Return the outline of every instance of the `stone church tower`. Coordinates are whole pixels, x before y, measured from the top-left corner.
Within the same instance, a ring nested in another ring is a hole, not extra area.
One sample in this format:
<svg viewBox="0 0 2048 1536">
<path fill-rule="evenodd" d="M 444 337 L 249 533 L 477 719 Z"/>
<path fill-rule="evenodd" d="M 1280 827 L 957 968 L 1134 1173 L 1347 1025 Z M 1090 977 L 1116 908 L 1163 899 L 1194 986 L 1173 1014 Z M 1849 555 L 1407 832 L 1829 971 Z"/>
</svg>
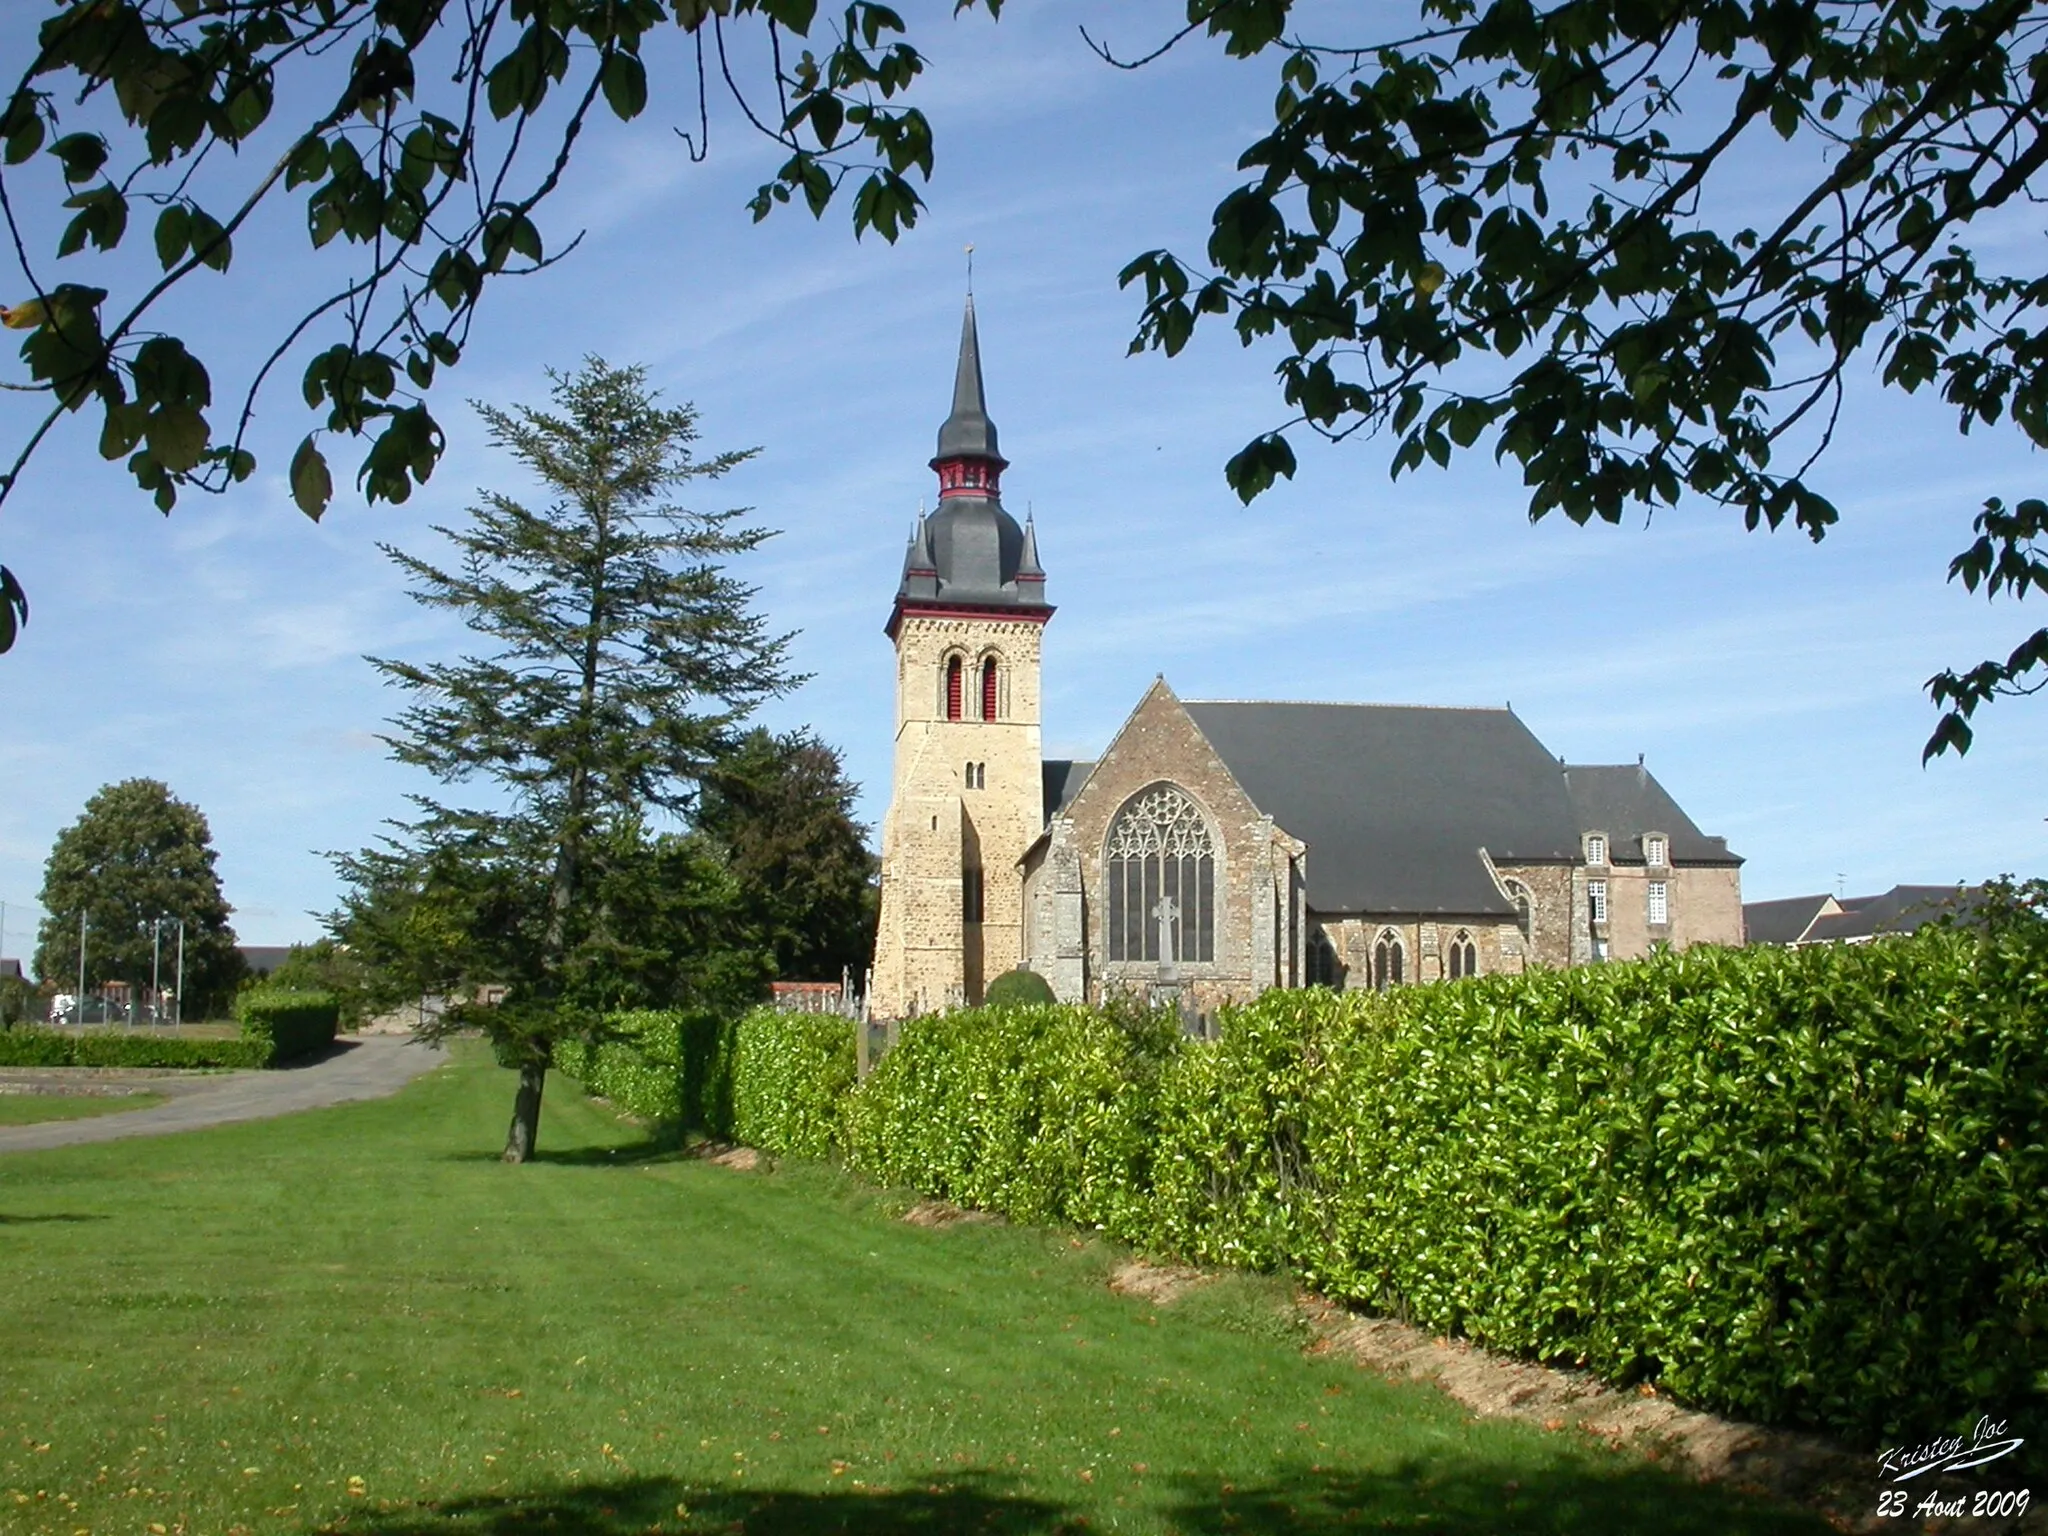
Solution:
<svg viewBox="0 0 2048 1536">
<path fill-rule="evenodd" d="M 913 531 L 888 626 L 898 660 L 892 793 L 882 832 L 881 901 L 870 997 L 873 1016 L 888 1018 L 980 1001 L 986 983 L 1022 960 L 1024 921 L 1020 860 L 1044 826 L 1040 720 L 1041 628 L 1050 615 L 1032 526 L 1020 526 L 999 502 L 1003 460 L 986 408 L 972 295 L 965 309 L 951 413 L 941 427 L 932 467 L 939 476 L 938 505 Z"/>
</svg>

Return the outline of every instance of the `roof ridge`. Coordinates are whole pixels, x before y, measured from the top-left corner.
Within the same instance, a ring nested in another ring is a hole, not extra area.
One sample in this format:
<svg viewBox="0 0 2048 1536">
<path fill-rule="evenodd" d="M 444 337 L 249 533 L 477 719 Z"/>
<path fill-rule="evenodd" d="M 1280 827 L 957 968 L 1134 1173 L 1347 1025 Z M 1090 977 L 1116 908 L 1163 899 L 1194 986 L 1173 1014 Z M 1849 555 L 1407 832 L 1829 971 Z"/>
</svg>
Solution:
<svg viewBox="0 0 2048 1536">
<path fill-rule="evenodd" d="M 1300 707 L 1356 709 L 1393 709 L 1480 713 L 1513 714 L 1506 706 L 1429 704 L 1382 701 L 1348 701 L 1260 698 L 1206 698 L 1182 700 L 1185 705 L 1280 705 Z"/>
</svg>

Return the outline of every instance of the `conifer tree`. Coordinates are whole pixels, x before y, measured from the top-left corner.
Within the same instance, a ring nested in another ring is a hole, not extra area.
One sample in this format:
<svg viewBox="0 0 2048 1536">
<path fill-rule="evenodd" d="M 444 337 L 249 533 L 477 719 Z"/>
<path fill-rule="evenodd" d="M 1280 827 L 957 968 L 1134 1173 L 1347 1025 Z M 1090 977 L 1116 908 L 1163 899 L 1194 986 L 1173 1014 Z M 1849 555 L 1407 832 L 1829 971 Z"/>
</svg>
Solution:
<svg viewBox="0 0 2048 1536">
<path fill-rule="evenodd" d="M 385 847 L 338 861 L 354 891 L 338 925 L 407 952 L 457 998 L 489 985 L 510 989 L 497 1006 L 457 1006 L 419 1026 L 426 1038 L 480 1024 L 521 1077 L 504 1157 L 518 1163 L 533 1155 L 544 1079 L 557 1039 L 594 1033 L 605 1010 L 649 1002 L 649 957 L 664 948 L 648 926 L 704 946 L 745 948 L 744 937 L 715 921 L 731 904 L 730 882 L 704 870 L 697 838 L 649 833 L 649 818 L 689 816 L 705 773 L 730 747 L 751 710 L 800 681 L 788 672 L 787 645 L 752 607 L 755 592 L 724 569 L 770 536 L 739 511 L 695 512 L 667 499 L 687 483 L 722 477 L 754 451 L 698 456 L 695 408 L 662 405 L 641 370 L 591 358 L 574 374 L 551 373 L 553 409 L 479 407 L 493 443 L 538 478 L 545 499 L 532 505 L 506 492 L 484 492 L 461 528 L 438 528 L 455 557 L 443 565 L 385 545 L 423 605 L 456 613 L 485 646 L 452 662 L 371 661 L 408 699 L 387 739 L 397 760 L 424 769 L 444 786 L 476 782 L 493 792 L 478 806 L 417 795 L 418 815 Z M 694 975 L 763 974 L 745 955 L 724 967 L 699 957 Z"/>
</svg>

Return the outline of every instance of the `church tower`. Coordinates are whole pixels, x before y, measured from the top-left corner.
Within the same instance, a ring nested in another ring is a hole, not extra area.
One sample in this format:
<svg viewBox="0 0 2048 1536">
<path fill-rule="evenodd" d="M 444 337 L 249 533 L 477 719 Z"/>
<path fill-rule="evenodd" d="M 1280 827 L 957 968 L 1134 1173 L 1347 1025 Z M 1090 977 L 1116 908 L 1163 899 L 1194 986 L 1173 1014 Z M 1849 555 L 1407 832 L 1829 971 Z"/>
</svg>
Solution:
<svg viewBox="0 0 2048 1536">
<path fill-rule="evenodd" d="M 895 646 L 897 666 L 893 783 L 882 834 L 881 902 L 869 1004 L 874 1016 L 888 1018 L 980 1001 L 987 981 L 1020 963 L 1023 952 L 1023 883 L 1019 860 L 1044 827 L 1040 707 L 1041 630 L 1049 616 L 1033 526 L 1020 526 L 999 502 L 1003 460 L 985 400 L 972 295 L 965 308 L 951 414 L 941 427 L 932 467 L 940 478 L 937 508 L 913 528 L 887 632 Z"/>
</svg>

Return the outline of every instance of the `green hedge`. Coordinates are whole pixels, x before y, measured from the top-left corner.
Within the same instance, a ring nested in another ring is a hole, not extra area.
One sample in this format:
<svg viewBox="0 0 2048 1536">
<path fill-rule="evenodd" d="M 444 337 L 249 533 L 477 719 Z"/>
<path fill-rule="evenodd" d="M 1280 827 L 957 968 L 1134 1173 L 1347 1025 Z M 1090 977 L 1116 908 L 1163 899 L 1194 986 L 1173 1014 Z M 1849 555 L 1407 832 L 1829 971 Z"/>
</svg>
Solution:
<svg viewBox="0 0 2048 1536">
<path fill-rule="evenodd" d="M 261 1068 L 272 1064 L 269 1044 L 241 1039 L 213 1039 L 116 1032 L 76 1034 L 34 1027 L 0 1031 L 0 1067 L 51 1066 L 170 1068 Z"/>
<path fill-rule="evenodd" d="M 553 1058 L 555 1067 L 580 1080 L 586 1091 L 605 1098 L 639 1118 L 666 1124 L 679 1123 L 729 1136 L 732 1121 L 730 1052 L 734 1027 L 730 1021 L 708 1011 L 644 1010 L 614 1015 L 606 1021 L 608 1038 L 595 1045 L 580 1040 L 557 1043 Z"/>
<path fill-rule="evenodd" d="M 313 1055 L 330 1048 L 335 1042 L 340 1009 L 337 998 L 330 992 L 259 986 L 238 995 L 234 1008 L 243 1041 L 264 1046 L 268 1063 L 273 1064 Z"/>
<path fill-rule="evenodd" d="M 1178 1031 L 1148 1015 L 1055 1005 L 956 1012 L 905 1021 L 899 1041 L 845 1105 L 843 1145 L 850 1165 L 880 1183 L 911 1186 L 971 1206 L 1003 1212 L 1019 1220 L 1054 1220 L 1135 1233 L 1148 1206 L 1162 1067 L 1178 1052 Z"/>
<path fill-rule="evenodd" d="M 1277 992 L 1224 1017 L 1220 1043 L 1190 1042 L 1144 1016 L 1068 1007 L 990 1009 L 913 1020 L 868 1081 L 848 1091 L 840 1053 L 758 1026 L 760 1047 L 734 1053 L 734 1102 L 749 1106 L 747 1139 L 792 1150 L 823 1145 L 824 1103 L 839 1097 L 838 1151 L 862 1174 L 1019 1217 L 1093 1226 L 1152 1250 L 1294 1274 L 1320 1290 L 1525 1356 L 1585 1365 L 1612 1381 L 1654 1380 L 1695 1404 L 1757 1420 L 1822 1429 L 1863 1441 L 1938 1431 L 1988 1412 L 2043 1433 L 2048 1425 L 2048 934 L 2038 916 L 1974 931 L 1936 929 L 1864 946 L 1791 951 L 1698 949 L 1636 963 L 1364 993 Z"/>
<path fill-rule="evenodd" d="M 733 1026 L 730 1064 L 731 1112 L 726 1133 L 745 1143 L 780 1155 L 824 1157 L 838 1139 L 840 1103 L 855 1081 L 854 1022 L 842 1016 L 786 1012 L 762 1006 L 749 1012 Z"/>
</svg>

